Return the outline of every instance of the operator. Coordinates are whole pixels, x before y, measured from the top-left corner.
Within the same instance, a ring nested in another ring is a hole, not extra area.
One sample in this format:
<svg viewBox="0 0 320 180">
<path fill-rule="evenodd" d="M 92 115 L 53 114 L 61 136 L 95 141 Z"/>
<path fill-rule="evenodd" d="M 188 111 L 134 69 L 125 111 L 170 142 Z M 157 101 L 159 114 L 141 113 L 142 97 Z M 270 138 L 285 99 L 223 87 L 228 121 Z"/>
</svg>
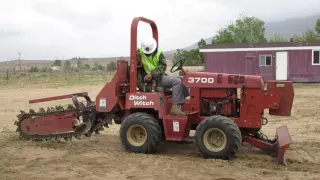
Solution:
<svg viewBox="0 0 320 180">
<path fill-rule="evenodd" d="M 181 106 L 185 101 L 185 97 L 189 96 L 188 92 L 183 85 L 179 77 L 175 77 L 169 76 L 165 73 L 167 66 L 165 57 L 161 50 L 157 47 L 157 41 L 153 38 L 149 38 L 141 42 L 141 48 L 138 48 L 137 59 L 137 63 L 141 65 L 141 57 L 142 59 L 142 66 L 137 69 L 138 78 L 137 78 L 139 90 L 143 90 L 144 82 L 149 82 L 153 80 L 157 80 L 157 84 L 165 88 L 172 88 L 172 95 L 173 93 L 172 102 L 172 107 L 170 111 L 170 115 L 175 116 L 186 116 L 186 113 L 181 110 Z"/>
</svg>

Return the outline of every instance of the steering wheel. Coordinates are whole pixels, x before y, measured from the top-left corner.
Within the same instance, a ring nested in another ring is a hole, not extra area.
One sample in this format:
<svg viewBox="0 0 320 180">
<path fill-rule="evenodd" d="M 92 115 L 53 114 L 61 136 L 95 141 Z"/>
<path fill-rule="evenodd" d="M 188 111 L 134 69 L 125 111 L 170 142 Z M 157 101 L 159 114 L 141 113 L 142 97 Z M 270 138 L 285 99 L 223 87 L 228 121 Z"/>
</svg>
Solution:
<svg viewBox="0 0 320 180">
<path fill-rule="evenodd" d="M 182 70 L 182 66 L 186 60 L 186 59 L 187 58 L 183 57 L 177 61 L 172 67 L 170 71 L 172 73 L 173 73 L 179 70 Z M 175 66 L 177 66 L 175 70 L 173 70 Z M 177 67 L 178 63 L 180 63 L 179 67 L 178 65 Z"/>
</svg>

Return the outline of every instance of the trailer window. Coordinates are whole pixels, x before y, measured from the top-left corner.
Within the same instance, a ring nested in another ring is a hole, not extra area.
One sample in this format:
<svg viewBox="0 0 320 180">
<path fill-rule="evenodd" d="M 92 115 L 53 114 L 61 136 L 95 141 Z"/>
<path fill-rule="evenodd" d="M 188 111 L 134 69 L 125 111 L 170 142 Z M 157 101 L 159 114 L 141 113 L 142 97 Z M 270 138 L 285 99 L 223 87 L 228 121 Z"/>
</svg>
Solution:
<svg viewBox="0 0 320 180">
<path fill-rule="evenodd" d="M 271 66 L 272 64 L 272 55 L 260 55 L 259 66 Z"/>
<path fill-rule="evenodd" d="M 313 63 L 312 64 L 316 65 L 320 65 L 320 58 L 319 53 L 320 51 L 319 50 L 317 51 L 313 51 Z"/>
</svg>

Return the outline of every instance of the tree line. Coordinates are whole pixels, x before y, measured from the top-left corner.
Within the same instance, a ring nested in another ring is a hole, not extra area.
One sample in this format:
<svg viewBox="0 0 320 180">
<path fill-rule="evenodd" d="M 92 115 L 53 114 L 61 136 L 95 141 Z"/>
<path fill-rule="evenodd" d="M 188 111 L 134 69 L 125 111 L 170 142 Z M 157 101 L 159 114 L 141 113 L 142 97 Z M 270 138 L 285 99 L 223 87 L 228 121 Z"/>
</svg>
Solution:
<svg viewBox="0 0 320 180">
<path fill-rule="evenodd" d="M 62 68 L 62 71 L 66 72 L 73 71 L 80 71 L 87 70 L 98 71 L 96 70 L 105 71 L 109 71 L 110 73 L 116 70 L 116 62 L 111 61 L 106 65 L 108 66 L 104 66 L 96 62 L 95 62 L 91 68 L 90 64 L 83 63 L 81 60 L 88 60 L 84 58 L 76 58 L 78 59 L 76 65 L 76 67 L 72 67 L 71 64 L 70 60 L 64 60 L 66 61 L 59 60 L 55 60 L 52 64 L 51 66 L 57 66 Z M 40 69 L 35 65 L 31 67 L 30 66 L 29 72 L 44 72 L 48 71 L 48 68 L 44 68 Z M 74 58 L 70 59 L 72 60 L 76 59 Z"/>
<path fill-rule="evenodd" d="M 265 22 L 257 17 L 241 15 L 236 21 L 231 23 L 225 27 L 218 30 L 216 34 L 212 39 L 211 44 L 232 44 L 245 43 L 243 44 L 252 43 L 280 42 L 298 41 L 301 42 L 309 42 L 320 41 L 320 19 L 317 20 L 315 24 L 313 29 L 307 29 L 300 35 L 295 35 L 291 38 L 287 38 L 279 33 L 274 34 L 271 38 L 267 39 L 265 36 Z M 201 39 L 198 43 L 198 48 L 190 50 L 185 50 L 177 49 L 173 57 L 173 63 L 177 62 L 182 56 L 186 58 L 184 65 L 189 66 L 198 66 L 204 64 L 204 57 L 203 53 L 199 52 L 199 48 L 207 44 L 205 40 Z"/>
</svg>

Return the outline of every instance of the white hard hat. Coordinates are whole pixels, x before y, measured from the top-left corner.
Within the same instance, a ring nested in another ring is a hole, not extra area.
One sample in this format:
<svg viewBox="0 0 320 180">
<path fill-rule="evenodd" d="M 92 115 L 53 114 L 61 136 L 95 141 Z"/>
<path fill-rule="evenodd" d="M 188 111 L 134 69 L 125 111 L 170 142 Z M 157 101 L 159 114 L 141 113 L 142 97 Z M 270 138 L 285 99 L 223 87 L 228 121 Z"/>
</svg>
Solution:
<svg viewBox="0 0 320 180">
<path fill-rule="evenodd" d="M 155 51 L 157 47 L 157 43 L 155 39 L 151 37 L 152 38 L 148 38 L 142 41 L 141 44 L 142 51 L 146 54 L 150 54 L 154 52 Z"/>
</svg>

